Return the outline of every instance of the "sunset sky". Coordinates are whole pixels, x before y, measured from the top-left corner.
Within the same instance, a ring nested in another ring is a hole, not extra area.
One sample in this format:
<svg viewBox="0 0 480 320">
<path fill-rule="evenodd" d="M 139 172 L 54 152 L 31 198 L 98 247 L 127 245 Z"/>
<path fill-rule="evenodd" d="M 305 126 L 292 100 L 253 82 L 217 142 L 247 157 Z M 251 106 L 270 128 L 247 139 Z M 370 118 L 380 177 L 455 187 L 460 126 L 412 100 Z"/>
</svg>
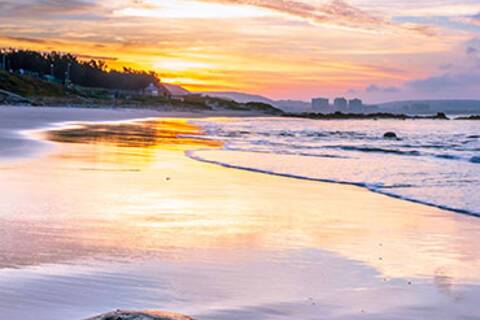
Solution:
<svg viewBox="0 0 480 320">
<path fill-rule="evenodd" d="M 415 98 L 480 98 L 480 0 L 398 0 L 394 1 L 376 0 L 117 0 L 88 1 L 76 0 L 0 0 L 0 47 L 15 47 L 72 52 L 86 58 L 93 57 L 104 59 L 111 67 L 129 66 L 158 72 L 164 81 L 181 84 L 190 90 L 207 91 L 238 91 L 260 94 L 275 98 L 289 98 L 309 100 L 313 96 L 358 96 L 370 102 Z"/>
</svg>

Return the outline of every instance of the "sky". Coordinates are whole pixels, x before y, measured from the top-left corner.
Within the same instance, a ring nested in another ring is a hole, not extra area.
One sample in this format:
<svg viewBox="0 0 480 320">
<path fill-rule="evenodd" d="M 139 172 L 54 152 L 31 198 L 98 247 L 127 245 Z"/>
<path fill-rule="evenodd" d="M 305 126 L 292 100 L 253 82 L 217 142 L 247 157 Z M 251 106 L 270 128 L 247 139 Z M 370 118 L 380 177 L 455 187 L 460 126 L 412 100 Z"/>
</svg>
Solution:
<svg viewBox="0 0 480 320">
<path fill-rule="evenodd" d="M 332 98 L 336 96 L 359 97 L 370 103 L 409 99 L 441 99 L 480 98 L 480 0 L 267 0 L 0 0 L 0 47 L 30 48 L 35 50 L 72 52 L 84 58 L 102 59 L 112 68 L 130 67 L 158 72 L 164 82 L 180 84 L 193 91 L 238 91 L 264 95 L 276 99 L 308 99 L 319 96 Z"/>
</svg>

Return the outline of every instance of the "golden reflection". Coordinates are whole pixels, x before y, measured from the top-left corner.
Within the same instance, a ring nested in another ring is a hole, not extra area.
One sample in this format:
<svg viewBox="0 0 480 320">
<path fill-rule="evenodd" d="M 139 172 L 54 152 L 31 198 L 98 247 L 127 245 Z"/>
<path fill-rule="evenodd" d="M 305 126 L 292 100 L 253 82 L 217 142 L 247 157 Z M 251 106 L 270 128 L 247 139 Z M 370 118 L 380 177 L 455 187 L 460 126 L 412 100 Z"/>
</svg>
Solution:
<svg viewBox="0 0 480 320">
<path fill-rule="evenodd" d="M 186 149 L 194 147 L 217 147 L 221 146 L 221 142 L 207 139 L 201 139 L 202 133 L 199 127 L 191 124 L 184 120 L 149 120 L 145 121 L 138 121 L 118 123 L 83 124 L 63 129 L 46 131 L 45 135 L 46 139 L 57 142 L 67 143 L 98 144 L 112 145 L 122 147 L 145 148 L 172 149 Z"/>
<path fill-rule="evenodd" d="M 158 150 L 182 151 L 193 149 L 207 149 L 219 147 L 223 144 L 219 141 L 204 138 L 201 129 L 184 119 L 165 119 L 141 120 L 137 121 L 114 122 L 100 123 L 83 123 L 72 125 L 59 129 L 45 131 L 38 134 L 41 138 L 61 144 L 62 152 L 54 154 L 56 159 L 67 160 L 88 170 L 94 170 L 88 166 L 84 166 L 85 163 L 96 163 L 96 170 L 101 165 L 102 170 L 125 171 L 134 171 L 143 170 L 146 166 L 154 164 L 157 160 Z M 107 165 L 113 166 L 111 169 Z"/>
</svg>

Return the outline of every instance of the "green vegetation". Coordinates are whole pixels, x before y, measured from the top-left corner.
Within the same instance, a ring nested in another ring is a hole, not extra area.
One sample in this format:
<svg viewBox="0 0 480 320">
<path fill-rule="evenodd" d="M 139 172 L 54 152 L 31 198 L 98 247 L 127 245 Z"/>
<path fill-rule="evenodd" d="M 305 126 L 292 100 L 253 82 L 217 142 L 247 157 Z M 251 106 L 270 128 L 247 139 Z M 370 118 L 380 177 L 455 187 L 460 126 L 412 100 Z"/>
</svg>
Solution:
<svg viewBox="0 0 480 320">
<path fill-rule="evenodd" d="M 124 68 L 121 71 L 109 69 L 104 61 L 92 59 L 88 61 L 81 60 L 72 54 L 56 52 L 41 52 L 29 50 L 12 49 L 2 51 L 2 56 L 6 58 L 6 69 L 21 73 L 26 72 L 39 78 L 51 77 L 61 82 L 70 82 L 80 86 L 102 88 L 118 90 L 142 90 L 151 83 L 159 83 L 160 81 L 156 73 L 135 70 L 128 68 Z"/>
<path fill-rule="evenodd" d="M 250 102 L 246 104 L 246 106 L 248 110 L 257 111 L 261 111 L 278 115 L 282 115 L 284 112 L 270 105 L 265 103 L 255 102 Z"/>
<path fill-rule="evenodd" d="M 0 90 L 8 91 L 26 97 L 35 97 L 39 96 L 52 97 L 61 97 L 67 95 L 62 85 L 52 83 L 27 76 L 23 76 L 12 74 L 2 71 L 0 71 Z"/>
</svg>

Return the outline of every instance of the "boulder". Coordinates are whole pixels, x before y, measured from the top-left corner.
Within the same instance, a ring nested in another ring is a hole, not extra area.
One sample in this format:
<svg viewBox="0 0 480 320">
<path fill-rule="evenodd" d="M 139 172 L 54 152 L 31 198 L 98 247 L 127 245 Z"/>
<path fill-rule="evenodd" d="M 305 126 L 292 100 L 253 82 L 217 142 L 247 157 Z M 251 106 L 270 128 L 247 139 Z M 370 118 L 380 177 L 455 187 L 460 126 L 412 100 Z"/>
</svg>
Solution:
<svg viewBox="0 0 480 320">
<path fill-rule="evenodd" d="M 395 132 L 387 132 L 382 136 L 386 139 L 398 139 L 398 137 Z"/>
<path fill-rule="evenodd" d="M 176 313 L 157 311 L 135 311 L 117 310 L 112 312 L 107 313 L 86 319 L 87 320 L 194 320 L 187 316 L 181 315 Z"/>
<path fill-rule="evenodd" d="M 436 116 L 435 117 L 436 119 L 445 120 L 449 120 L 449 119 L 446 114 L 442 112 L 438 112 Z"/>
</svg>

